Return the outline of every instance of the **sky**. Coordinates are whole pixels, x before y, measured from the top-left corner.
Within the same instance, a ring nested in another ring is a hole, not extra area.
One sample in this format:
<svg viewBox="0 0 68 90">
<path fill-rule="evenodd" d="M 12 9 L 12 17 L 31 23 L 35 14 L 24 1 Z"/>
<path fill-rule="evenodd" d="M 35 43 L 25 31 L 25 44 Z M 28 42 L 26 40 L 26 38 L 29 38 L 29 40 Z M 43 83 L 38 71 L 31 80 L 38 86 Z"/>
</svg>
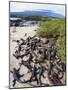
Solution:
<svg viewBox="0 0 68 90">
<path fill-rule="evenodd" d="M 46 10 L 51 10 L 55 12 L 65 16 L 65 5 L 61 5 L 47 4 L 42 4 L 32 3 L 28 3 L 14 2 L 10 2 L 10 12 L 19 12 L 27 10 L 31 10 L 31 11 L 35 10 L 39 10 L 43 9 Z"/>
</svg>

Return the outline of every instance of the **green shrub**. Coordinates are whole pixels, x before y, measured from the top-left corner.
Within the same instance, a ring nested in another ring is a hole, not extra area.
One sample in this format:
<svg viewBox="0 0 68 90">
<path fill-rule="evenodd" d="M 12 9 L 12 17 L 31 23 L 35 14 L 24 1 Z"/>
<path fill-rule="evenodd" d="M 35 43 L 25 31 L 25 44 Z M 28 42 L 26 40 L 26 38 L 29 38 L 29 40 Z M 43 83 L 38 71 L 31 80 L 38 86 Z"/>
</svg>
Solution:
<svg viewBox="0 0 68 90">
<path fill-rule="evenodd" d="M 62 62 L 65 63 L 65 47 L 66 49 L 65 44 L 65 36 L 61 37 L 62 36 L 58 37 L 57 42 L 56 40 L 56 45 L 58 48 L 58 52 Z"/>
<path fill-rule="evenodd" d="M 50 20 L 43 22 L 45 21 L 40 21 L 40 24 L 38 30 L 37 28 L 37 33 L 39 37 L 54 37 L 54 38 L 59 36 L 64 26 L 64 20 L 62 19 L 50 19 Z"/>
</svg>

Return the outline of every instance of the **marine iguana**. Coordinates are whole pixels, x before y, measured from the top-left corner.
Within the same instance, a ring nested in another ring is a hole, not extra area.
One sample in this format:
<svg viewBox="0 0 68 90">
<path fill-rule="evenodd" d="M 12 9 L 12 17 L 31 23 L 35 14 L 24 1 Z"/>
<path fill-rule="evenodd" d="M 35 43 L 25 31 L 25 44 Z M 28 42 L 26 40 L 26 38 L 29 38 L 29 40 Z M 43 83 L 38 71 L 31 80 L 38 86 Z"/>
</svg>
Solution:
<svg viewBox="0 0 68 90">
<path fill-rule="evenodd" d="M 24 76 L 24 74 L 22 75 L 19 74 L 20 67 L 19 69 L 13 68 L 13 71 L 10 72 L 13 73 L 13 79 L 14 77 L 13 84 L 13 88 L 15 85 L 17 80 L 19 83 L 25 83 L 19 79 Z"/>
</svg>

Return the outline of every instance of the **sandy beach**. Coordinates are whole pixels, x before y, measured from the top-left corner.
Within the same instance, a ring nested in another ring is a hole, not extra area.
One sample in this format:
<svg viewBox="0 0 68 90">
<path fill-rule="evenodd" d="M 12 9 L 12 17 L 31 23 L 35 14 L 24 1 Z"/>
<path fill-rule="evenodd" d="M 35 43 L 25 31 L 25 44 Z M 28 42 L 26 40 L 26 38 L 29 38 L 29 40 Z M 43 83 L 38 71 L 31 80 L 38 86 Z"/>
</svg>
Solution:
<svg viewBox="0 0 68 90">
<path fill-rule="evenodd" d="M 26 26 L 22 27 L 10 27 L 10 33 L 11 37 L 10 35 L 11 40 L 14 39 L 26 38 L 24 36 L 26 32 L 27 34 L 27 36 L 31 36 L 35 35 L 35 31 L 33 30 L 36 30 L 38 27 L 38 25 L 33 25 L 35 26 L 28 26 L 24 27 Z M 13 30 L 15 30 L 17 31 L 13 33 Z"/>
<path fill-rule="evenodd" d="M 36 25 L 32 26 L 20 27 L 10 27 L 10 71 L 12 71 L 14 67 L 17 69 L 19 68 L 20 59 L 19 62 L 13 55 L 15 48 L 17 45 L 17 43 L 15 42 L 11 42 L 14 40 L 20 40 L 20 38 L 26 39 L 28 36 L 34 36 L 35 35 L 35 31 L 33 30 L 36 30 L 38 27 L 38 25 Z M 16 87 L 30 87 L 30 85 L 28 84 L 21 84 L 17 82 L 15 86 Z M 12 83 L 13 80 L 13 76 L 11 72 L 10 75 L 10 85 L 11 89 L 12 87 L 13 81 Z M 27 70 L 24 66 L 23 69 L 21 72 L 23 72 L 24 69 L 26 71 Z M 23 36 L 26 34 L 24 33 L 27 33 L 27 37 Z M 12 32 L 15 30 L 17 32 Z M 26 77 L 27 77 L 27 76 L 26 75 Z"/>
<path fill-rule="evenodd" d="M 24 77 L 21 77 L 22 82 L 25 78 L 25 80 L 29 80 L 30 76 L 31 78 L 32 73 L 28 73 L 27 75 L 28 69 L 26 66 L 22 65 L 21 68 L 20 65 L 21 61 L 21 59 L 16 59 L 13 55 L 15 51 L 15 49 L 17 45 L 17 43 L 12 41 L 15 40 L 20 40 L 22 37 L 25 41 L 27 37 L 30 36 L 32 37 L 33 36 L 37 33 L 35 31 L 39 26 L 37 24 L 33 26 L 16 27 L 10 27 L 10 71 L 13 71 L 13 68 L 19 69 L 20 66 L 20 69 L 19 73 L 22 74 L 20 75 L 24 74 Z M 48 71 L 45 71 L 44 74 L 46 78 L 44 78 L 42 77 L 41 79 L 43 83 L 47 84 L 52 86 L 53 85 L 50 81 L 48 77 Z M 16 81 L 16 83 L 14 87 L 16 88 L 20 88 L 21 86 L 21 88 L 26 87 L 33 87 L 29 84 L 31 83 L 20 83 Z M 10 73 L 10 88 L 13 88 L 13 82 L 14 78 L 12 73 Z M 64 82 L 64 79 L 62 79 L 62 82 Z M 29 57 L 25 56 L 26 59 Z M 27 33 L 26 37 L 25 34 L 25 33 Z M 46 66 L 45 63 L 44 65 Z M 36 86 L 36 81 L 35 84 Z M 33 83 L 34 85 L 34 82 Z"/>
</svg>

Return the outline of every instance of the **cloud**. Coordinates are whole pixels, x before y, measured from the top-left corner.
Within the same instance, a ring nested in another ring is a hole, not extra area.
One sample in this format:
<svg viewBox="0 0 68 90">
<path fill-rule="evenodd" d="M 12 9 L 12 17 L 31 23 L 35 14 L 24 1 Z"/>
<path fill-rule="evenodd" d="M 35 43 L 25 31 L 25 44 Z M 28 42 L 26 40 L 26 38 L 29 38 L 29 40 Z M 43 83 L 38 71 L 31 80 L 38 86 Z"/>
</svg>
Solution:
<svg viewBox="0 0 68 90">
<path fill-rule="evenodd" d="M 32 10 L 42 9 L 46 9 L 46 6 L 42 4 L 29 3 L 21 3 L 15 2 L 11 2 L 10 7 L 10 11 L 14 12 L 17 11 Z"/>
<path fill-rule="evenodd" d="M 48 6 L 48 9 L 52 10 L 57 13 L 61 14 L 65 16 L 65 5 L 50 5 L 52 6 Z"/>
<path fill-rule="evenodd" d="M 47 10 L 51 10 L 57 13 L 61 14 L 65 16 L 65 6 L 63 5 L 56 5 L 52 4 L 54 5 L 50 4 L 42 4 L 32 3 L 28 3 L 14 2 L 10 2 L 10 12 L 18 12 L 28 10 L 33 10 L 31 11 L 35 10 L 39 10 L 42 9 Z"/>
</svg>

